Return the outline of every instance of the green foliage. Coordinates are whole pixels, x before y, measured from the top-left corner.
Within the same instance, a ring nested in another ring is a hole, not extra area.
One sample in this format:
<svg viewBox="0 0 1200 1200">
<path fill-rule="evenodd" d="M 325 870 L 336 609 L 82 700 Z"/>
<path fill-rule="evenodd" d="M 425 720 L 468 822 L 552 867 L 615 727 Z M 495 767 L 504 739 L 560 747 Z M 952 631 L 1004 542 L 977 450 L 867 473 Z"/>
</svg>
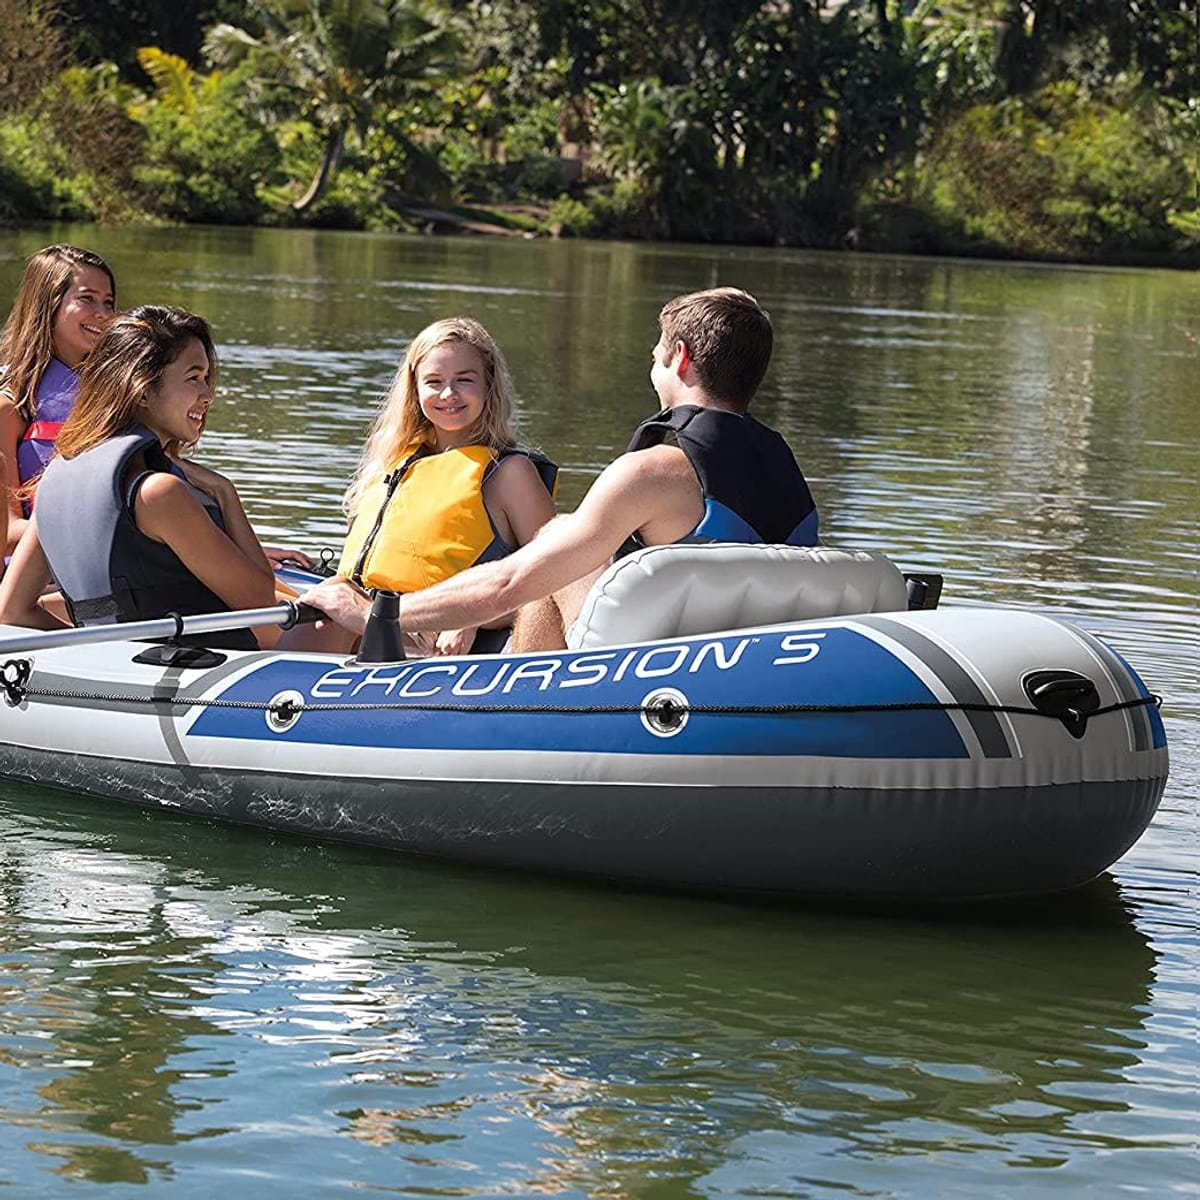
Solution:
<svg viewBox="0 0 1200 1200">
<path fill-rule="evenodd" d="M 162 108 L 171 110 L 191 118 L 195 117 L 199 103 L 197 95 L 197 76 L 185 59 L 154 46 L 139 48 L 136 60 L 155 86 L 155 102 Z M 218 77 L 213 73 L 211 86 L 215 88 Z"/>
<path fill-rule="evenodd" d="M 1185 242 L 1195 246 L 1200 246 L 1200 206 L 1190 211 L 1173 211 L 1169 213 L 1167 218 L 1172 228 L 1182 235 Z"/>
<path fill-rule="evenodd" d="M 264 210 L 258 188 L 269 181 L 281 157 L 273 137 L 246 111 L 240 100 L 241 80 L 218 72 L 200 76 L 175 57 L 143 50 L 138 56 L 156 82 L 156 96 L 131 106 L 146 136 L 146 154 L 133 172 L 137 195 L 146 209 L 168 219 L 223 224 L 253 223 Z"/>
<path fill-rule="evenodd" d="M 379 184 L 384 197 L 408 195 L 423 197 L 435 201 L 449 200 L 451 192 L 451 182 L 446 167 L 428 147 L 418 143 L 404 121 L 401 111 L 393 110 L 383 115 L 364 141 L 363 158 L 369 165 L 369 174 Z"/>
<path fill-rule="evenodd" d="M 1077 84 L 1061 83 L 1049 86 L 1027 100 L 1014 99 L 972 107 L 941 129 L 917 175 L 917 192 L 939 225 L 969 242 L 1021 254 L 1074 256 L 1169 249 L 1176 239 L 1169 217 L 1173 209 L 1183 210 L 1194 197 L 1187 165 L 1173 140 L 1170 116 L 1152 95 L 1130 88 L 1116 102 L 1092 99 Z"/>
<path fill-rule="evenodd" d="M 44 5 L 26 0 L 0 0 L 0 114 L 25 111 L 35 106 L 46 80 L 61 64 L 63 38 L 60 30 L 51 22 L 51 10 Z"/>
<path fill-rule="evenodd" d="M 249 0 L 248 10 L 261 24 L 262 34 L 230 24 L 216 24 L 205 38 L 205 52 L 211 61 L 223 65 L 245 63 L 248 88 L 259 102 L 291 117 L 309 121 L 324 136 L 323 156 L 305 193 L 293 205 L 301 213 L 317 200 L 340 166 L 348 136 L 363 140 L 375 124 L 381 107 L 401 100 L 409 89 L 447 71 L 457 43 L 448 25 L 419 0 Z"/>
<path fill-rule="evenodd" d="M 158 0 L 0 0 L 0 219 L 30 216 L 309 223 L 395 229 L 411 202 L 534 205 L 534 219 L 567 235 L 678 238 L 834 246 L 860 244 L 1076 257 L 1195 248 L 1200 222 L 1200 27 L 1192 0 L 905 0 L 456 0 L 203 0 L 187 7 Z M 86 65 L 69 61 L 71 37 L 90 54 L 113 59 Z M 85 10 L 104 19 L 86 29 L 75 19 Z M 202 34 L 210 71 L 195 59 Z"/>
<path fill-rule="evenodd" d="M 535 103 L 527 103 L 506 114 L 506 120 L 501 135 L 501 143 L 509 161 L 532 160 L 558 155 L 558 101 L 549 99 L 543 99 Z"/>
<path fill-rule="evenodd" d="M 375 230 L 400 228 L 404 225 L 389 201 L 399 191 L 388 167 L 396 162 L 365 149 L 349 153 L 337 174 L 322 191 L 320 197 L 299 216 L 304 224 L 322 228 L 366 229 Z M 285 180 L 311 175 L 322 154 L 321 132 L 306 121 L 293 121 L 277 128 L 279 159 L 276 179 Z M 291 187 L 262 188 L 259 195 L 274 208 L 276 220 L 296 221 L 297 215 L 293 209 Z M 380 130 L 371 135 L 371 149 L 377 151 L 384 136 Z"/>
<path fill-rule="evenodd" d="M 103 190 L 98 180 L 90 174 L 78 171 L 61 145 L 42 121 L 12 116 L 0 119 L 0 220 L 47 220 L 88 221 L 97 219 L 104 209 Z"/>
<path fill-rule="evenodd" d="M 197 60 L 204 32 L 211 24 L 223 20 L 231 20 L 244 11 L 242 0 L 135 0 L 53 0 L 53 7 L 66 38 L 84 62 L 114 62 L 132 80 L 140 81 L 136 74 L 136 50 L 152 44 L 193 62 Z"/>
<path fill-rule="evenodd" d="M 397 229 L 400 219 L 387 203 L 387 188 L 369 171 L 364 171 L 359 163 L 351 161 L 342 168 L 333 182 L 305 215 L 305 224 L 326 228 L 379 230 Z"/>
<path fill-rule="evenodd" d="M 11 120 L 4 157 L 14 178 L 23 181 L 27 200 L 21 202 L 21 210 L 31 215 L 112 221 L 140 218 L 128 195 L 131 164 L 137 160 L 141 147 L 137 130 L 124 111 L 122 99 L 133 90 L 119 82 L 115 68 L 103 64 L 95 68 L 70 67 L 44 80 L 35 102 Z M 23 186 L 14 184 L 13 206 Z"/>
<path fill-rule="evenodd" d="M 597 223 L 596 213 L 584 203 L 566 194 L 562 194 L 555 199 L 549 208 L 548 221 L 552 232 L 557 236 L 585 237 L 592 233 Z"/>
</svg>

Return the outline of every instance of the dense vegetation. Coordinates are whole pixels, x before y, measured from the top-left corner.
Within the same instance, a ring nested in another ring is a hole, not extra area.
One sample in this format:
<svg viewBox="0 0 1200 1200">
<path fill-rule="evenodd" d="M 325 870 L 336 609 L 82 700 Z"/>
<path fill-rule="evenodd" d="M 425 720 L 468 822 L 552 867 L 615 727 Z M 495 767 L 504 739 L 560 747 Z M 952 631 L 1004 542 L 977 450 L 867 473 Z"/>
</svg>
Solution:
<svg viewBox="0 0 1200 1200">
<path fill-rule="evenodd" d="M 482 209 L 493 224 L 573 234 L 1111 259 L 1148 255 L 1190 262 L 1200 253 L 1200 0 L 352 0 L 57 0 L 0 0 L 0 220 L 69 219 L 276 223 L 417 229 L 444 210 Z"/>
</svg>

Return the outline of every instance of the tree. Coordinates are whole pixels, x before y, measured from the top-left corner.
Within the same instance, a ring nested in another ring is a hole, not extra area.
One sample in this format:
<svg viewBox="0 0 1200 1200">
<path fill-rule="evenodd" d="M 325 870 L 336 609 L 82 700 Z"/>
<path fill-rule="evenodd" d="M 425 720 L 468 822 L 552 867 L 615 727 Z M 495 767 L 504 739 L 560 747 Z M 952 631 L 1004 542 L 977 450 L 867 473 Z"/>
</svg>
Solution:
<svg viewBox="0 0 1200 1200">
<path fill-rule="evenodd" d="M 204 30 L 216 21 L 230 19 L 243 10 L 241 0 L 189 0 L 188 4 L 176 0 L 55 0 L 49 5 L 70 46 L 83 62 L 114 61 L 128 77 L 136 76 L 136 50 L 150 44 L 193 61 L 199 53 Z"/>
<path fill-rule="evenodd" d="M 292 205 L 301 214 L 317 200 L 340 165 L 349 135 L 362 139 L 378 122 L 381 106 L 397 102 L 414 83 L 446 74 L 458 44 L 447 24 L 439 22 L 420 0 L 251 0 L 247 7 L 261 22 L 261 33 L 224 23 L 214 27 L 205 39 L 205 55 L 213 62 L 225 65 L 247 60 L 257 92 L 268 102 L 280 100 L 319 129 L 324 140 L 321 162 L 303 196 Z"/>
</svg>

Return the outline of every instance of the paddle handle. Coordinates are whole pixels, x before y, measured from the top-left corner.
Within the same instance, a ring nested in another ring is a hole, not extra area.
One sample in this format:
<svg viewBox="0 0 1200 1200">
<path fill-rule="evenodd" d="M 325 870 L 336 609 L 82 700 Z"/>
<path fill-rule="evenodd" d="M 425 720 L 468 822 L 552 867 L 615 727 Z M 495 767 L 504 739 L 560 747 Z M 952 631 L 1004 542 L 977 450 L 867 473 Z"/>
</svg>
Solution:
<svg viewBox="0 0 1200 1200">
<path fill-rule="evenodd" d="M 137 622 L 117 623 L 47 631 L 30 630 L 0 635 L 0 654 L 22 653 L 31 651 L 108 642 L 175 638 L 185 635 L 212 633 L 255 626 L 280 625 L 286 628 L 320 619 L 325 615 L 311 606 L 286 600 L 264 608 L 186 616 L 173 616 Z"/>
</svg>

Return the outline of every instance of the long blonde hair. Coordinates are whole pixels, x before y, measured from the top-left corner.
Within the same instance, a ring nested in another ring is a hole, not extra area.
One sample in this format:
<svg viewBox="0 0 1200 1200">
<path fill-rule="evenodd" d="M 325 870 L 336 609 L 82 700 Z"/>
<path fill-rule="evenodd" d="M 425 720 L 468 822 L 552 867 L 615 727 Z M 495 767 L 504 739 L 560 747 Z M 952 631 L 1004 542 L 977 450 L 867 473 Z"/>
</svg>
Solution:
<svg viewBox="0 0 1200 1200">
<path fill-rule="evenodd" d="M 75 404 L 56 441 L 56 452 L 68 460 L 90 449 L 139 420 L 139 411 L 150 392 L 158 386 L 166 368 L 180 356 L 190 339 L 200 340 L 210 364 L 209 387 L 216 390 L 217 358 L 209 326 L 203 319 L 178 308 L 144 304 L 118 316 L 109 324 L 81 367 L 79 388 Z M 177 454 L 186 447 L 184 443 L 172 442 L 165 447 L 168 453 Z"/>
<path fill-rule="evenodd" d="M 343 499 L 344 512 L 352 518 L 365 491 L 396 465 L 403 452 L 415 443 L 436 446 L 436 429 L 419 408 L 417 374 L 421 361 L 438 346 L 457 341 L 475 348 L 484 365 L 484 399 L 481 414 L 469 434 L 469 443 L 501 449 L 517 445 L 512 420 L 513 388 L 502 352 L 483 326 L 471 318 L 458 317 L 436 321 L 413 338 L 388 390 L 364 448 L 360 463 Z"/>
<path fill-rule="evenodd" d="M 58 244 L 43 248 L 28 259 L 14 305 L 0 335 L 0 389 L 10 394 L 19 413 L 28 421 L 32 417 L 37 390 L 43 374 L 53 355 L 53 327 L 60 307 L 70 287 L 75 269 L 82 266 L 102 270 L 109 278 L 115 303 L 116 285 L 112 271 L 101 257 L 88 250 L 70 244 Z"/>
</svg>

